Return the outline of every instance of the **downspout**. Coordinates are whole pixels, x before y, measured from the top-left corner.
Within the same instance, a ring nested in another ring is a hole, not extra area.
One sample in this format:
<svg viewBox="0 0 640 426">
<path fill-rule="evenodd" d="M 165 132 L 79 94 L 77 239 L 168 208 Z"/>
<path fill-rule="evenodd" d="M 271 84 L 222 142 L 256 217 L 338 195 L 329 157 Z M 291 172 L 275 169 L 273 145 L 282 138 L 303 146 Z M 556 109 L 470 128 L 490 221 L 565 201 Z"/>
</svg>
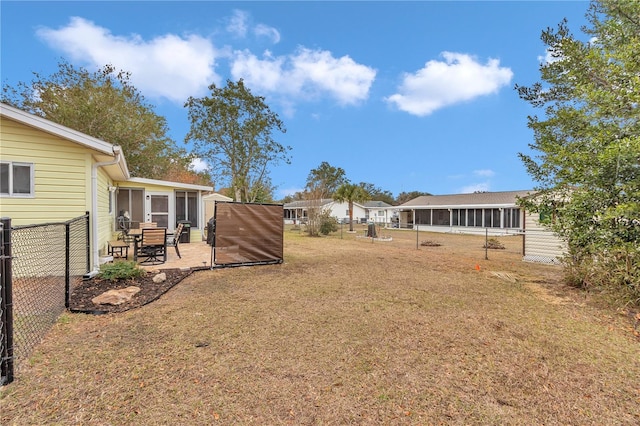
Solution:
<svg viewBox="0 0 640 426">
<path fill-rule="evenodd" d="M 98 217 L 97 213 L 98 209 L 98 193 L 98 174 L 97 172 L 98 168 L 116 164 L 119 162 L 122 154 L 121 148 L 118 144 L 113 146 L 114 159 L 106 162 L 97 162 L 92 165 L 91 176 L 91 227 L 90 231 L 92 251 L 92 257 L 93 269 L 83 276 L 84 279 L 89 279 L 95 277 L 99 272 L 99 260 L 98 237 Z"/>
</svg>

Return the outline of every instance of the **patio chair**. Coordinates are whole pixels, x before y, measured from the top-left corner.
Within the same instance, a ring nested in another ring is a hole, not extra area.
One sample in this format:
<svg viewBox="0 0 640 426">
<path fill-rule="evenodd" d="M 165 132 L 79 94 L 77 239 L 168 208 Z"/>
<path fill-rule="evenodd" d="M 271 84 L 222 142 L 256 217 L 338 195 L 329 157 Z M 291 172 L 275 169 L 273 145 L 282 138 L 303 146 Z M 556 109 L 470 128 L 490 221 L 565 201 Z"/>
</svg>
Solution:
<svg viewBox="0 0 640 426">
<path fill-rule="evenodd" d="M 179 223 L 177 226 L 175 231 L 173 235 L 168 234 L 167 239 L 167 246 L 170 247 L 174 247 L 177 255 L 181 260 L 181 256 L 179 250 L 179 243 L 180 237 L 184 227 L 184 223 Z"/>
<path fill-rule="evenodd" d="M 118 228 L 120 232 L 117 237 L 117 240 L 121 240 L 129 245 L 134 242 L 133 238 L 129 234 L 131 227 L 131 223 L 130 219 L 126 216 L 120 215 L 117 219 Z"/>
<path fill-rule="evenodd" d="M 136 242 L 135 259 L 143 258 L 145 260 L 138 262 L 143 265 L 154 265 L 164 263 L 166 260 L 166 228 L 142 228 L 142 235 L 139 242 Z"/>
</svg>

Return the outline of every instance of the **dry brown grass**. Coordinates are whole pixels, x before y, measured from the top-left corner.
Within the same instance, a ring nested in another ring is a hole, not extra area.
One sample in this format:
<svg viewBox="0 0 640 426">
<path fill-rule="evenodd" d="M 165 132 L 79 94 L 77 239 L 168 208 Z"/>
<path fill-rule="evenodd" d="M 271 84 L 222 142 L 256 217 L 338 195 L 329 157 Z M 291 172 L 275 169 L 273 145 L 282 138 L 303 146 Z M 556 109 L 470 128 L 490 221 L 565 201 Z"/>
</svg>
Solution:
<svg viewBox="0 0 640 426">
<path fill-rule="evenodd" d="M 592 305 L 586 296 L 559 284 L 560 268 L 520 262 L 521 239 L 517 237 L 501 238 L 506 248 L 484 258 L 484 238 L 455 235 L 420 234 L 404 231 L 383 231 L 394 240 L 380 243 L 345 233 L 323 238 L 309 238 L 296 232 L 285 231 L 285 264 L 279 265 L 196 272 L 151 305 L 125 313 L 95 316 L 65 314 L 15 381 L 0 392 L 0 424 L 65 424 L 99 425 L 114 424 L 550 424 L 638 424 L 640 420 L 640 344 L 629 331 L 628 319 L 612 310 Z M 428 239 L 442 244 L 438 247 L 418 247 L 416 242 Z"/>
</svg>

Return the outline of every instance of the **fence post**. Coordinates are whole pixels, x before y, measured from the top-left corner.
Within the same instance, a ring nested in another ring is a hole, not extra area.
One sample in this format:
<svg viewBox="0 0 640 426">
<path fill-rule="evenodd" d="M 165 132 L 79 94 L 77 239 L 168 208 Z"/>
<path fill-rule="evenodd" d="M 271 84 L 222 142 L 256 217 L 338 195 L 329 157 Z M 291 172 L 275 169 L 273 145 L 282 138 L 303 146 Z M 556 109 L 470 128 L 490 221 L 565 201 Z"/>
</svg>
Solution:
<svg viewBox="0 0 640 426">
<path fill-rule="evenodd" d="M 90 212 L 86 210 L 85 215 L 86 219 L 85 223 L 86 243 L 86 270 L 88 273 L 91 269 L 91 252 L 90 219 Z"/>
<path fill-rule="evenodd" d="M 65 225 L 65 308 L 68 309 L 70 305 L 70 225 L 68 221 Z"/>
<path fill-rule="evenodd" d="M 1 316 L 0 323 L 2 330 L 0 330 L 0 336 L 3 340 L 0 353 L 0 385 L 10 384 L 14 379 L 14 360 L 13 333 L 12 266 L 11 235 L 11 218 L 1 218 L 2 225 L 1 230 L 2 234 L 1 238 L 2 246 L 0 252 L 1 273 L 0 311 Z"/>
<path fill-rule="evenodd" d="M 488 228 L 485 228 L 485 260 L 488 260 Z"/>
</svg>

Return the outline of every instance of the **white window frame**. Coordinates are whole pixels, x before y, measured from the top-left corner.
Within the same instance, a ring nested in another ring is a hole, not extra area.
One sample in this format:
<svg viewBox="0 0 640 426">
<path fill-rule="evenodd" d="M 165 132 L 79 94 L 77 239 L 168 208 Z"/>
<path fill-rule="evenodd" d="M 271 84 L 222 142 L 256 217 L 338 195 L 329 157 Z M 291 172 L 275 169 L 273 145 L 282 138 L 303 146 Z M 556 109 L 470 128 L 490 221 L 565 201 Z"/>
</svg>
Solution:
<svg viewBox="0 0 640 426">
<path fill-rule="evenodd" d="M 26 162 L 4 161 L 0 161 L 0 164 L 8 165 L 8 180 L 9 178 L 8 187 L 8 193 L 1 192 L 0 197 L 25 198 L 35 198 L 34 171 L 34 164 Z M 14 193 L 13 190 L 14 166 L 29 167 L 29 193 Z"/>
</svg>

